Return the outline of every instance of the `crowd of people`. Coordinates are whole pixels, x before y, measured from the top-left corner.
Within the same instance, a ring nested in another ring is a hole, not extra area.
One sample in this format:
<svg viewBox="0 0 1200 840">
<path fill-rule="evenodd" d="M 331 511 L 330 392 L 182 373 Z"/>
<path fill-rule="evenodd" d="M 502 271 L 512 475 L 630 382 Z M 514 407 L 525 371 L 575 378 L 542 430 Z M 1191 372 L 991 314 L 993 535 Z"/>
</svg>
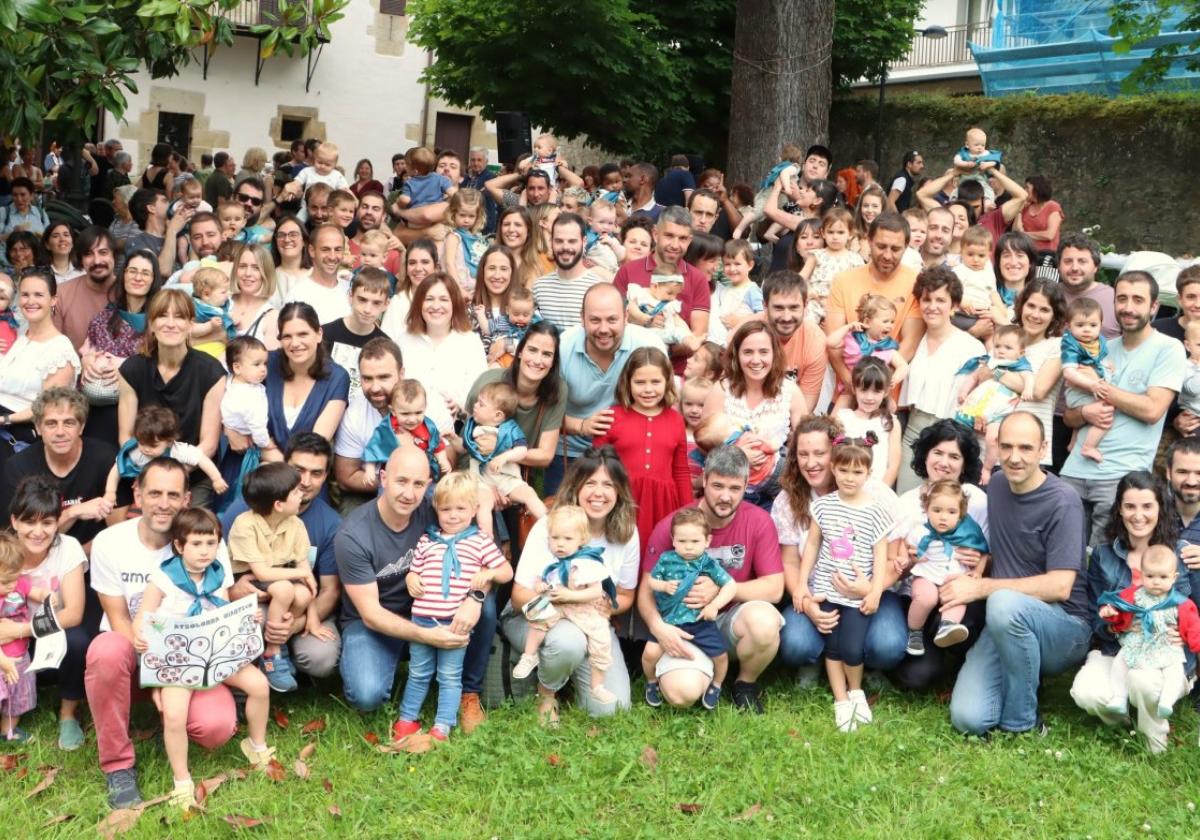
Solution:
<svg viewBox="0 0 1200 840">
<path fill-rule="evenodd" d="M 1179 313 L 1160 317 L 1156 278 L 1135 270 L 1101 283 L 1098 244 L 1071 229 L 1044 175 L 1014 179 L 975 127 L 943 174 L 928 179 L 918 150 L 886 184 L 873 160 L 835 170 L 829 148 L 789 146 L 756 189 L 674 157 L 665 172 L 636 160 L 574 170 L 546 134 L 504 174 L 489 170 L 487 153 L 412 149 L 395 157 L 386 187 L 366 159 L 347 171 L 333 142 L 299 142 L 271 163 L 260 149 L 190 163 L 160 144 L 139 176 L 117 140 L 89 152 L 95 223 L 80 227 L 48 218 L 37 201 L 48 183 L 5 168 L 0 295 L 0 501 L 12 530 L 0 536 L 0 740 L 29 738 L 19 721 L 51 690 L 28 669 L 40 615 L 65 631 L 68 651 L 56 670 L 60 748 L 81 748 L 80 703 L 87 702 L 113 808 L 140 802 L 129 723 L 147 614 L 196 615 L 249 595 L 262 603 L 263 657 L 209 690 L 156 689 L 178 805 L 194 804 L 187 743 L 216 747 L 234 736 L 243 694 L 247 761 L 266 765 L 269 695 L 339 673 L 346 702 L 361 712 L 383 707 L 408 661 L 393 734 L 399 748 L 420 753 L 487 720 L 481 700 L 489 668 L 534 683 L 537 720 L 556 727 L 562 688 L 592 715 L 619 713 L 634 703 L 764 712 L 760 678 L 772 667 L 811 685 L 823 660 L 837 729 L 850 733 L 889 711 L 863 692 L 868 669 L 907 691 L 951 683 L 950 725 L 968 735 L 1039 730 L 1042 679 L 1074 671 L 1072 698 L 1107 725 L 1137 725 L 1152 751 L 1164 751 L 1173 706 L 1190 691 L 1198 646 L 1200 458 L 1200 269 L 1178 275 Z M 436 713 L 421 709 L 436 680 Z"/>
</svg>

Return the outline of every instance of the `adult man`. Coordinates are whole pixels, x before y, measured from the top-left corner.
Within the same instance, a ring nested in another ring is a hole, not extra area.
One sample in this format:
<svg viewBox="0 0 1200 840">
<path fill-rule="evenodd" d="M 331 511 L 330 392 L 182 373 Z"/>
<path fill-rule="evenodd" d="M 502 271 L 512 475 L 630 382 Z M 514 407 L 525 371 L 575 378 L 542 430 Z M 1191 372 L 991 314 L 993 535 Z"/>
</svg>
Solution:
<svg viewBox="0 0 1200 840">
<path fill-rule="evenodd" d="M 129 730 L 131 701 L 146 696 L 134 686 L 138 675 L 138 657 L 135 651 L 132 623 L 151 572 L 172 556 L 171 527 L 176 515 L 191 503 L 186 468 L 170 458 L 160 457 L 148 463 L 134 484 L 134 500 L 144 514 L 106 529 L 94 538 L 91 556 L 91 580 L 105 613 L 100 632 L 88 649 L 85 687 L 95 727 L 101 769 L 106 775 L 109 805 L 115 809 L 134 807 L 142 801 L 137 784 L 134 749 Z M 223 685 L 193 694 L 188 711 L 187 733 L 191 740 L 209 749 L 217 749 L 232 737 L 237 727 L 236 707 L 230 690 Z M 217 555 L 228 575 L 228 558 L 223 543 Z"/>
<path fill-rule="evenodd" d="M 983 185 L 976 181 L 960 182 L 956 198 L 966 204 L 971 212 L 971 223 L 984 227 L 991 231 L 994 243 L 1002 236 L 1022 209 L 1028 197 L 1027 191 L 993 164 L 985 163 L 980 168 L 987 167 L 992 175 L 1004 188 L 1004 193 L 1010 197 L 992 210 L 986 210 Z M 916 197 L 918 204 L 928 211 L 940 205 L 935 196 L 960 172 L 952 167 L 941 176 L 930 180 L 917 191 Z"/>
<path fill-rule="evenodd" d="M 1091 525 L 1089 545 L 1102 541 L 1119 480 L 1131 471 L 1151 469 L 1167 411 L 1182 386 L 1187 358 L 1180 343 L 1157 332 L 1149 325 L 1157 309 L 1158 285 L 1152 276 L 1142 271 L 1130 271 L 1117 278 L 1113 288 L 1121 339 L 1108 342 L 1108 357 L 1113 366 L 1112 376 L 1094 388 L 1096 401 L 1080 408 L 1066 408 L 1063 422 L 1072 429 L 1088 424 L 1108 429 L 1098 447 L 1103 459 L 1098 462 L 1082 455 L 1087 430 L 1080 429 L 1073 449 L 1060 474 L 1078 493 L 1089 513 Z"/>
<path fill-rule="evenodd" d="M 668 170 L 658 182 L 654 190 L 654 198 L 657 204 L 665 207 L 674 206 L 686 206 L 689 197 L 696 186 L 695 179 L 690 170 L 690 161 L 686 155 L 675 155 L 671 157 Z"/>
<path fill-rule="evenodd" d="M 467 171 L 462 180 L 462 186 L 475 189 L 483 195 L 485 200 L 486 219 L 483 231 L 484 235 L 494 233 L 497 214 L 496 204 L 486 192 L 486 183 L 496 176 L 488 167 L 489 154 L 487 149 L 483 147 L 473 147 L 469 150 Z"/>
<path fill-rule="evenodd" d="M 1059 674 L 1082 663 L 1091 634 L 1083 569 L 1084 549 L 1082 506 L 1077 495 L 1064 482 L 1039 468 L 1047 446 L 1041 422 L 1030 412 L 1018 411 L 1006 417 L 999 428 L 999 457 L 1003 475 L 994 475 L 987 489 L 991 560 L 987 577 L 960 576 L 949 579 L 939 590 L 942 608 L 986 600 L 986 624 L 957 677 L 950 704 L 951 724 L 961 732 L 981 736 L 996 728 L 1009 732 L 1025 732 L 1041 726 L 1037 695 L 1041 676 Z"/>
<path fill-rule="evenodd" d="M 265 185 L 261 179 L 256 176 L 247 176 L 237 183 L 234 192 L 234 199 L 244 207 L 247 222 L 246 227 L 258 226 L 264 228 L 273 228 L 275 224 L 272 214 L 275 207 L 275 200 L 266 200 Z"/>
<path fill-rule="evenodd" d="M 56 328 L 66 336 L 76 348 L 82 347 L 86 339 L 88 326 L 93 318 L 108 305 L 110 290 L 114 282 L 115 251 L 112 237 L 107 229 L 95 225 L 84 228 L 76 237 L 71 261 L 80 267 L 84 274 L 73 281 L 62 285 L 58 290 L 58 301 L 51 315 Z"/>
<path fill-rule="evenodd" d="M 888 195 L 889 205 L 897 212 L 902 212 L 912 205 L 914 186 L 924 170 L 924 162 L 921 153 L 915 149 L 905 153 L 902 163 L 902 168 L 893 179 Z"/>
<path fill-rule="evenodd" d="M 406 170 L 406 159 L 404 153 L 396 153 L 392 155 L 391 162 L 393 170 L 393 175 L 389 180 L 386 186 L 388 194 L 397 191 L 401 189 Z"/>
<path fill-rule="evenodd" d="M 212 154 L 208 153 L 202 153 L 200 160 L 200 167 L 195 171 L 194 175 L 203 187 L 207 180 L 214 170 L 214 158 Z"/>
<path fill-rule="evenodd" d="M 92 174 L 90 188 L 90 198 L 97 198 L 110 199 L 112 194 L 105 194 L 108 181 L 108 173 L 115 165 L 114 159 L 116 154 L 123 151 L 122 142 L 115 138 L 110 138 L 103 143 L 99 150 L 100 154 L 96 155 L 94 160 L 95 170 Z"/>
<path fill-rule="evenodd" d="M 827 179 L 829 175 L 833 157 L 831 152 L 826 146 L 819 144 L 814 144 L 807 149 L 805 158 L 801 165 L 801 173 L 806 182 L 811 183 L 816 180 Z"/>
<path fill-rule="evenodd" d="M 765 280 L 762 289 L 767 323 L 782 345 L 785 363 L 785 375 L 797 384 L 804 395 L 809 411 L 815 407 L 823 386 L 828 359 L 825 336 L 820 327 L 805 317 L 807 298 L 807 283 L 800 274 L 788 270 L 771 273 Z"/>
<path fill-rule="evenodd" d="M 630 216 L 645 215 L 657 222 L 665 207 L 655 200 L 655 189 L 658 179 L 658 170 L 654 165 L 647 162 L 641 162 L 634 165 L 630 171 L 630 175 L 625 185 L 625 190 L 630 199 Z"/>
<path fill-rule="evenodd" d="M 316 678 L 329 677 L 337 667 L 341 645 L 335 615 L 340 603 L 341 588 L 334 551 L 334 540 L 342 519 L 321 496 L 332 465 L 332 449 L 326 439 L 311 431 L 292 435 L 286 446 L 285 459 L 299 474 L 302 497 L 299 518 L 304 525 L 311 545 L 318 549 L 313 570 L 318 582 L 317 594 L 313 604 L 322 623 L 319 628 L 305 627 L 305 614 L 295 615 L 287 612 L 278 622 L 266 621 L 263 626 L 266 643 L 285 644 L 291 639 L 292 660 L 300 671 Z M 244 577 L 230 591 L 230 601 L 253 594 L 265 603 L 267 595 Z M 221 516 L 223 530 L 227 535 L 235 518 L 249 508 L 240 495 Z"/>
<path fill-rule="evenodd" d="M 233 193 L 233 178 L 236 173 L 237 167 L 236 161 L 228 152 L 222 151 L 214 154 L 214 169 L 204 185 L 204 197 L 208 204 L 215 209 L 219 206 L 221 200 L 230 198 Z"/>
<path fill-rule="evenodd" d="M 909 239 L 909 226 L 902 216 L 884 211 L 871 224 L 868 231 L 871 254 L 869 264 L 837 274 L 832 281 L 824 327 L 827 334 L 837 330 L 851 320 L 857 320 L 856 310 L 863 296 L 869 293 L 881 294 L 893 300 L 898 310 L 896 337 L 900 344 L 900 353 L 907 359 L 911 359 L 924 332 L 924 324 L 919 314 L 913 290 L 917 274 L 915 270 L 902 264 L 901 260 Z M 849 381 L 849 372 L 842 360 L 835 356 L 830 360 L 836 374 L 842 381 Z"/>
<path fill-rule="evenodd" d="M 878 186 L 878 175 L 879 169 L 878 165 L 874 160 L 859 160 L 855 167 L 855 174 L 860 193 L 870 187 L 874 186 Z"/>
<path fill-rule="evenodd" d="M 542 317 L 562 331 L 578 324 L 583 297 L 590 287 L 603 280 L 600 276 L 588 270 L 583 261 L 585 221 L 578 214 L 566 212 L 558 215 L 551 227 L 551 248 L 556 270 L 536 280 L 533 285 L 533 294 L 536 307 Z"/>
<path fill-rule="evenodd" d="M 613 282 L 622 295 L 627 295 L 629 285 L 636 284 L 648 289 L 654 269 L 661 264 L 672 269 L 684 278 L 683 289 L 678 297 L 681 304 L 680 316 L 691 326 L 693 344 L 682 342 L 670 346 L 676 373 L 682 374 L 687 358 L 707 335 L 711 295 L 707 280 L 702 273 L 683 259 L 692 239 L 692 219 L 690 213 L 681 206 L 664 209 L 656 222 L 654 254 L 642 260 L 627 263 L 618 270 Z M 640 326 L 657 326 L 661 324 L 661 316 L 652 317 L 639 312 L 631 317 L 632 322 Z"/>
<path fill-rule="evenodd" d="M 345 237 L 343 232 L 336 224 L 324 224 L 314 230 L 308 246 L 312 267 L 311 275 L 297 282 L 288 296 L 290 300 L 307 302 L 314 307 L 321 323 L 328 323 L 350 314 L 349 294 L 349 282 L 339 276 L 345 249 Z"/>
<path fill-rule="evenodd" d="M 363 236 L 369 231 L 382 229 L 385 215 L 385 200 L 382 194 L 370 189 L 359 196 L 359 202 L 356 214 L 357 231 L 354 237 L 349 240 L 350 251 L 356 258 L 360 256 Z M 397 277 L 401 274 L 403 266 L 403 251 L 393 247 L 389 247 L 384 264 L 387 271 Z"/>
<path fill-rule="evenodd" d="M 462 179 L 462 164 L 460 156 L 454 150 L 443 150 L 438 156 L 435 168 L 438 174 L 445 176 L 456 187 L 460 186 Z"/>
<path fill-rule="evenodd" d="M 686 206 L 691 215 L 693 230 L 697 232 L 712 232 L 716 235 L 720 235 L 714 229 L 714 225 L 721 216 L 722 208 L 721 199 L 717 194 L 706 188 L 700 188 L 690 193 Z"/>
<path fill-rule="evenodd" d="M 6 239 L 9 234 L 15 231 L 26 231 L 40 236 L 49 224 L 49 219 L 42 207 L 33 205 L 33 198 L 36 192 L 34 182 L 26 177 L 17 177 L 12 180 L 11 190 L 12 198 L 11 205 L 0 208 L 0 238 Z"/>
<path fill-rule="evenodd" d="M 38 439 L 5 462 L 0 477 L 0 511 L 8 511 L 17 486 L 23 479 L 33 475 L 50 476 L 58 482 L 62 504 L 58 524 L 59 532 L 73 537 L 86 547 L 103 528 L 114 507 L 104 500 L 106 478 L 115 460 L 117 450 L 111 443 L 90 439 L 87 446 L 83 446 L 83 429 L 87 419 L 88 403 L 83 394 L 74 388 L 54 387 L 41 392 L 34 400 L 31 408 Z"/>
<path fill-rule="evenodd" d="M 952 212 L 946 208 L 939 205 L 929 210 L 927 214 L 927 225 L 926 238 L 921 247 L 921 254 L 925 269 L 945 263 L 947 253 L 953 237 L 954 217 Z"/>
<path fill-rule="evenodd" d="M 550 202 L 552 197 L 552 187 L 549 174 L 543 170 L 531 168 L 531 158 L 527 157 L 517 163 L 517 171 L 508 175 L 496 176 L 485 183 L 485 194 L 498 205 L 502 207 L 521 205 L 533 207 Z M 560 177 L 565 165 L 560 159 L 558 163 Z M 512 189 L 521 183 L 523 178 L 523 187 L 519 192 Z"/>
<path fill-rule="evenodd" d="M 468 730 L 467 717 L 477 723 L 483 719 L 477 691 L 467 691 L 468 684 L 480 686 L 496 625 L 494 601 L 485 590 L 473 589 L 448 626 L 420 628 L 409 619 L 413 600 L 406 586 L 406 577 L 417 541 L 436 520 L 430 501 L 425 498 L 431 480 L 428 459 L 417 447 L 401 446 L 394 451 L 380 474 L 381 493 L 375 502 L 359 507 L 346 518 L 334 542 L 339 574 L 347 596 L 342 603 L 341 624 L 343 643 L 341 669 L 346 700 L 359 711 L 371 711 L 382 705 L 390 696 L 397 666 L 411 640 L 440 648 L 467 648 L 463 669 L 463 729 Z M 415 753 L 429 748 L 428 735 L 422 734 L 405 738 L 404 747 Z M 486 605 L 491 604 L 490 619 Z"/>
<path fill-rule="evenodd" d="M 778 535 L 770 515 L 755 505 L 743 502 L 750 464 L 742 450 L 727 445 L 711 451 L 705 460 L 703 495 L 695 504 L 704 514 L 712 533 L 708 552 L 738 584 L 733 603 L 716 618 L 717 625 L 739 667 L 732 689 L 734 707 L 759 714 L 764 713 L 757 681 L 778 650 L 782 617 L 773 605 L 784 596 L 784 579 Z M 686 641 L 691 637 L 679 628 L 664 623 L 652 592 L 645 582 L 661 554 L 672 549 L 671 516 L 655 526 L 642 562 L 643 582 L 638 591 L 637 606 L 650 632 L 665 652 L 656 669 L 661 694 L 671 705 L 689 707 L 704 695 L 712 679 L 712 663 L 704 653 Z M 683 604 L 700 609 L 715 598 L 720 588 L 704 577 L 694 582 Z M 653 699 L 648 686 L 647 701 Z"/>
<path fill-rule="evenodd" d="M 169 221 L 167 225 L 164 247 L 159 258 L 159 268 L 163 275 L 169 277 L 168 283 L 173 284 L 180 282 L 185 271 L 193 270 L 197 267 L 200 260 L 206 257 L 215 257 L 223 241 L 219 221 L 213 213 L 205 212 L 194 212 L 182 206 Z M 179 271 L 175 270 L 176 258 L 174 250 L 167 243 L 174 243 L 186 225 L 188 229 L 187 239 L 189 244 L 188 259 Z"/>
<path fill-rule="evenodd" d="M 129 202 L 130 213 L 140 232 L 125 242 L 123 250 L 126 256 L 140 250 L 147 250 L 156 255 L 161 263 L 161 253 L 164 247 L 168 204 L 165 194 L 162 190 L 142 188 L 135 191 Z M 176 244 L 173 237 L 170 247 L 173 260 Z"/>
<path fill-rule="evenodd" d="M 282 169 L 286 171 L 293 177 L 297 176 L 301 171 L 309 165 L 306 156 L 306 145 L 304 140 L 300 139 L 292 140 L 290 151 L 291 158 L 289 162 L 283 165 Z"/>
</svg>

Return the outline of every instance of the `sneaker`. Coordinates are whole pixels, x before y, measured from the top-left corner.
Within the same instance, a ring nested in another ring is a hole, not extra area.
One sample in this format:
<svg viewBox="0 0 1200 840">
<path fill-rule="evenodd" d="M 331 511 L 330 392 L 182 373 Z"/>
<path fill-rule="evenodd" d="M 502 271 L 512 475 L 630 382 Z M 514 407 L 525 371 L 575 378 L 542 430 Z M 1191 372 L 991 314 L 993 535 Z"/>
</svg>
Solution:
<svg viewBox="0 0 1200 840">
<path fill-rule="evenodd" d="M 392 737 L 394 742 L 398 742 L 408 737 L 416 734 L 420 732 L 421 726 L 419 721 L 407 721 L 399 720 L 393 725 L 392 732 Z"/>
<path fill-rule="evenodd" d="M 190 779 L 186 781 L 176 781 L 174 788 L 168 799 L 170 805 L 177 807 L 186 812 L 196 808 L 195 789 L 194 783 Z"/>
<path fill-rule="evenodd" d="M 906 646 L 905 650 L 906 654 L 914 656 L 923 656 L 925 653 L 925 649 L 923 637 L 923 630 L 919 628 L 917 629 L 909 629 L 908 632 Z"/>
<path fill-rule="evenodd" d="M 538 663 L 538 656 L 534 654 L 522 654 L 517 664 L 513 669 L 512 676 L 516 679 L 524 679 L 530 676 L 537 667 Z"/>
<path fill-rule="evenodd" d="M 63 719 L 59 723 L 58 747 L 64 751 L 74 751 L 82 747 L 84 743 L 84 733 L 78 721 L 74 719 Z"/>
<path fill-rule="evenodd" d="M 430 738 L 434 741 L 444 743 L 448 741 L 449 731 L 440 724 L 435 726 L 429 733 Z"/>
<path fill-rule="evenodd" d="M 403 751 L 412 754 L 421 754 L 429 751 L 434 745 L 434 734 L 422 731 L 419 721 L 397 721 L 392 728 L 394 745 Z M 439 740 L 445 740 L 445 732 Z"/>
<path fill-rule="evenodd" d="M 942 619 L 939 624 L 934 639 L 934 644 L 941 648 L 953 646 L 963 642 L 969 637 L 969 631 L 963 624 Z"/>
<path fill-rule="evenodd" d="M 857 727 L 854 712 L 854 704 L 852 700 L 834 701 L 835 724 L 839 732 L 848 733 L 856 731 Z"/>
<path fill-rule="evenodd" d="M 125 768 L 106 773 L 107 796 L 110 807 L 114 810 L 133 808 L 143 802 L 137 783 L 137 776 L 135 768 Z"/>
<path fill-rule="evenodd" d="M 862 690 L 851 690 L 848 693 L 849 702 L 852 704 L 854 721 L 858 724 L 869 724 L 873 722 L 873 715 L 865 694 Z"/>
<path fill-rule="evenodd" d="M 760 691 L 757 682 L 735 681 L 732 693 L 734 707 L 740 710 L 751 712 L 758 715 L 764 714 L 765 710 L 760 697 Z"/>
<path fill-rule="evenodd" d="M 265 768 L 274 757 L 276 752 L 274 748 L 269 747 L 264 750 L 259 751 L 254 749 L 251 739 L 247 737 L 240 742 L 240 747 L 241 751 L 248 761 L 254 768 L 259 769 Z"/>
<path fill-rule="evenodd" d="M 712 711 L 716 709 L 719 703 L 722 691 L 721 686 L 713 682 L 708 687 L 704 693 L 701 703 L 706 710 Z"/>
<path fill-rule="evenodd" d="M 487 716 L 481 704 L 480 697 L 478 693 L 464 693 L 461 698 L 459 714 L 460 727 L 463 733 L 469 735 L 480 725 L 486 721 Z"/>
<path fill-rule="evenodd" d="M 263 656 L 261 667 L 268 680 L 271 690 L 282 693 L 292 692 L 298 690 L 298 685 L 292 673 L 289 660 L 282 653 L 272 657 Z"/>
<path fill-rule="evenodd" d="M 4 741 L 8 743 L 17 744 L 24 744 L 30 742 L 33 736 L 25 730 L 19 727 L 12 727 L 10 731 L 4 734 L 0 737 L 0 741 Z"/>
<path fill-rule="evenodd" d="M 647 682 L 644 695 L 646 704 L 654 708 L 662 707 L 663 699 L 658 682 Z"/>
</svg>

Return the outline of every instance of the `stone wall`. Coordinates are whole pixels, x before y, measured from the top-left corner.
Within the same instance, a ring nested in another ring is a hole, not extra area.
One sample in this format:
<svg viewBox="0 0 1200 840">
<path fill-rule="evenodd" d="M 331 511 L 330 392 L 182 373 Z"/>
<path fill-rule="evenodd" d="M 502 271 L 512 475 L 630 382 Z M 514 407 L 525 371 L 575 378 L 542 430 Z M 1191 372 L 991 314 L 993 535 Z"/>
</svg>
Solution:
<svg viewBox="0 0 1200 840">
<path fill-rule="evenodd" d="M 1191 93 L 1110 99 L 1086 95 L 1013 97 L 1003 98 L 895 95 L 886 100 L 881 181 L 887 182 L 899 168 L 904 152 L 914 148 L 924 155 L 927 175 L 940 174 L 948 168 L 968 126 L 978 125 L 989 133 L 989 147 L 1003 150 L 1006 169 L 1016 180 L 1037 172 L 1049 178 L 1055 198 L 1064 208 L 1068 230 L 1099 224 L 1098 240 L 1121 251 L 1136 249 L 1165 251 L 1177 255 L 1200 253 L 1200 96 Z M 831 145 L 839 167 L 873 156 L 878 101 L 864 96 L 836 101 L 830 119 Z"/>
</svg>

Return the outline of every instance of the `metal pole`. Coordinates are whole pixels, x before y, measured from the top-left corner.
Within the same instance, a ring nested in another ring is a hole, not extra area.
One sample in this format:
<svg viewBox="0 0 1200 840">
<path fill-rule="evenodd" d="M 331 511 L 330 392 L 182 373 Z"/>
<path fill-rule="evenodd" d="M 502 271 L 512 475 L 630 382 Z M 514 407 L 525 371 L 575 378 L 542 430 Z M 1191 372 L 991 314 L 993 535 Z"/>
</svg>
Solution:
<svg viewBox="0 0 1200 840">
<path fill-rule="evenodd" d="M 885 93 L 885 88 L 888 77 L 888 70 L 886 64 L 881 70 L 879 80 L 879 94 L 877 122 L 875 133 L 875 149 L 874 158 L 877 164 L 879 164 L 881 173 L 883 172 L 882 149 L 882 141 L 884 117 Z"/>
</svg>

